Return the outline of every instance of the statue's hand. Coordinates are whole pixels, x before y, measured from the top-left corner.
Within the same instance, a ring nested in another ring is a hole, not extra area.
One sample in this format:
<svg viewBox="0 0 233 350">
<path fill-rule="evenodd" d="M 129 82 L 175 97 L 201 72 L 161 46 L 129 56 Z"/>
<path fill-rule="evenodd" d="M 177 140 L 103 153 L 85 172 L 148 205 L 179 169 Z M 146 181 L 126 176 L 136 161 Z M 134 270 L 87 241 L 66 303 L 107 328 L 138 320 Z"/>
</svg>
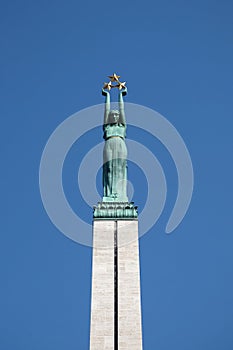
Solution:
<svg viewBox="0 0 233 350">
<path fill-rule="evenodd" d="M 123 96 L 127 95 L 127 87 L 125 87 L 121 90 L 120 91 L 120 92 L 122 95 Z"/>
<path fill-rule="evenodd" d="M 106 91 L 103 87 L 102 90 L 102 95 L 105 96 L 109 95 L 109 91 Z"/>
</svg>

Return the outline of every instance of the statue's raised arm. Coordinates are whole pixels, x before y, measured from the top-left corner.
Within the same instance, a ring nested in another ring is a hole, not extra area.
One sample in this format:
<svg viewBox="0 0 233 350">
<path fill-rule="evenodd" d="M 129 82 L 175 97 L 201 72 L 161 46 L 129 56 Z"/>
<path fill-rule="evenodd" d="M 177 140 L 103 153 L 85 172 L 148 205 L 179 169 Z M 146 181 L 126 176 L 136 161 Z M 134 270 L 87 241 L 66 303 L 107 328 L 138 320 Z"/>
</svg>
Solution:
<svg viewBox="0 0 233 350">
<path fill-rule="evenodd" d="M 120 123 L 126 126 L 126 121 L 125 117 L 124 104 L 123 95 L 124 97 L 127 93 L 127 89 L 125 86 L 124 89 L 119 90 L 118 103 L 119 103 L 119 114 L 120 112 L 119 119 L 119 123 Z"/>
<path fill-rule="evenodd" d="M 106 97 L 105 102 L 104 120 L 103 126 L 104 124 L 105 126 L 108 122 L 108 118 L 110 110 L 110 93 L 103 88 L 102 89 L 102 95 Z"/>
</svg>

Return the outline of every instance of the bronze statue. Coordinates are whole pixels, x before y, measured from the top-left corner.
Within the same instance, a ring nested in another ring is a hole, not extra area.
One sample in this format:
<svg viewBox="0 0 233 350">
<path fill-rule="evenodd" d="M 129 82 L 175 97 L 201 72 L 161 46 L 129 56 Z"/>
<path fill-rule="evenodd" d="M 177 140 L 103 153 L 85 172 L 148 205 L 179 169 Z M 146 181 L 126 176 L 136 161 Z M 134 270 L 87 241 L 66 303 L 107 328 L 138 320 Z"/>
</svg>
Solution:
<svg viewBox="0 0 233 350">
<path fill-rule="evenodd" d="M 123 96 L 127 95 L 127 89 L 125 85 L 127 83 L 121 83 L 119 80 L 120 77 L 114 74 L 108 78 L 110 78 L 110 83 L 105 83 L 101 93 L 106 97 L 103 129 L 105 142 L 103 153 L 103 182 L 104 194 L 103 201 L 109 202 L 113 201 L 118 202 L 128 202 L 127 193 L 127 150 L 125 142 L 126 132 L 126 126 Z M 110 95 L 109 91 L 116 86 L 119 90 L 118 100 L 119 110 L 110 110 Z M 117 82 L 117 85 L 113 85 L 112 82 Z"/>
</svg>

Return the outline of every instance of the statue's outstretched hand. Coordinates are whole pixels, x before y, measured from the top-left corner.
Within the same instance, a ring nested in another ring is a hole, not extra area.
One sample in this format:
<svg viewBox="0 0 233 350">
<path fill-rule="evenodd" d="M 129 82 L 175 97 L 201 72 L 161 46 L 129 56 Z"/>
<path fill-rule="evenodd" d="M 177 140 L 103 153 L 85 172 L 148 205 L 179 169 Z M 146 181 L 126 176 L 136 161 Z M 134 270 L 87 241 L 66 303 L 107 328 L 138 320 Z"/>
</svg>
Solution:
<svg viewBox="0 0 233 350">
<path fill-rule="evenodd" d="M 102 89 L 102 95 L 105 96 L 109 95 L 109 92 L 107 91 L 103 88 Z"/>
<path fill-rule="evenodd" d="M 121 89 L 120 92 L 122 95 L 123 96 L 127 95 L 127 87 L 125 87 Z"/>
</svg>

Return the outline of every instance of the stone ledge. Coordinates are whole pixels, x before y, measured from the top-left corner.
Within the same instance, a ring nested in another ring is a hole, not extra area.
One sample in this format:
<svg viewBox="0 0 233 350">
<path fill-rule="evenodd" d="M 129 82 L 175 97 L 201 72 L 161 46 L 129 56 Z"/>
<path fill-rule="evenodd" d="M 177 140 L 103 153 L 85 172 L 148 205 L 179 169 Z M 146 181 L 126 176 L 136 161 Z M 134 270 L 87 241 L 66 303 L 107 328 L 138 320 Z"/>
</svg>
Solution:
<svg viewBox="0 0 233 350">
<path fill-rule="evenodd" d="M 100 202 L 95 206 L 93 208 L 93 218 L 96 219 L 119 219 L 117 220 L 124 219 L 137 219 L 138 215 L 137 206 L 134 206 L 134 202 L 129 202 L 131 203 L 125 202 Z"/>
</svg>

